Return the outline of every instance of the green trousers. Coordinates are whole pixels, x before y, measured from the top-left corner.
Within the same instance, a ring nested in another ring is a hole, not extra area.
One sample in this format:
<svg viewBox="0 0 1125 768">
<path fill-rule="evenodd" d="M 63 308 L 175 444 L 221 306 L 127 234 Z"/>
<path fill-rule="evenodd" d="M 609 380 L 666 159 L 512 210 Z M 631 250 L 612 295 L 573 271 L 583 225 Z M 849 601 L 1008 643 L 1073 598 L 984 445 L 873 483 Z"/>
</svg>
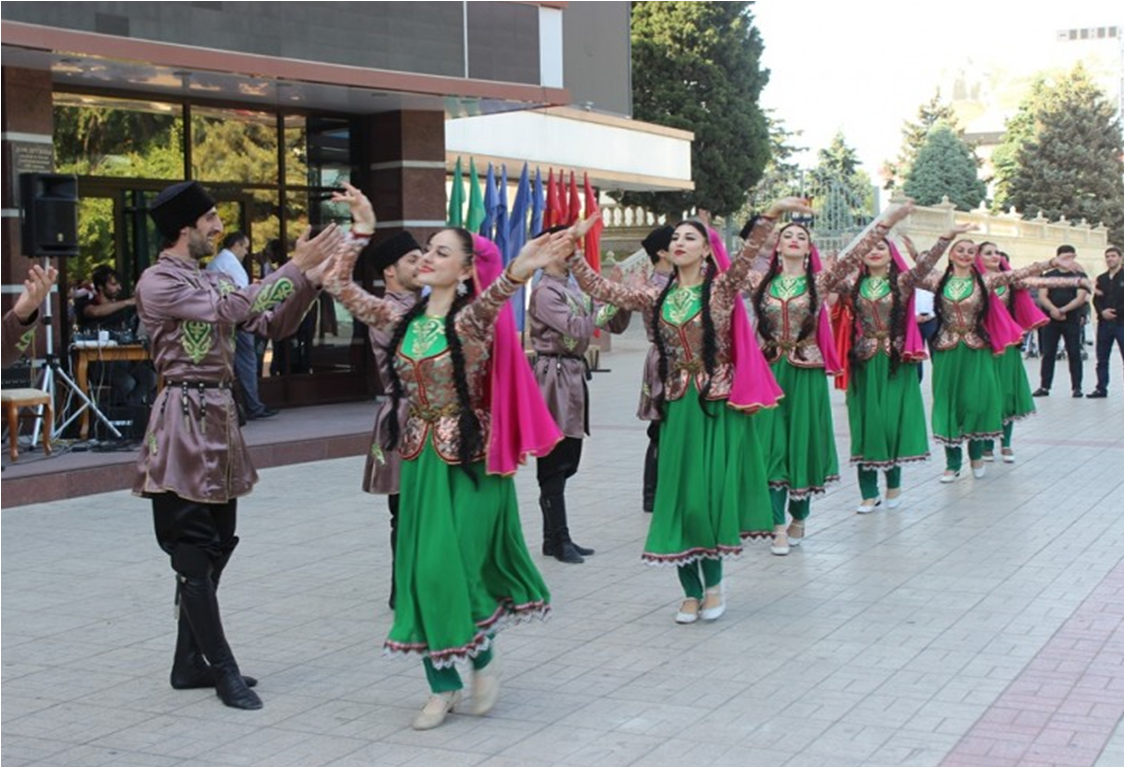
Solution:
<svg viewBox="0 0 1125 768">
<path fill-rule="evenodd" d="M 788 498 L 788 490 L 784 488 L 774 488 L 770 487 L 770 495 L 773 513 L 773 520 L 775 525 L 784 525 L 786 521 L 786 502 Z M 802 521 L 808 518 L 810 511 L 810 497 L 799 500 L 789 500 L 788 507 L 790 516 L 796 521 Z"/>
<path fill-rule="evenodd" d="M 958 446 L 954 448 L 948 447 L 945 448 L 946 461 L 946 470 L 957 471 L 961 469 L 963 457 L 962 448 Z M 969 441 L 969 456 L 971 461 L 980 461 L 983 457 L 986 441 L 980 440 Z"/>
<path fill-rule="evenodd" d="M 879 497 L 878 478 L 878 471 L 874 469 L 868 469 L 861 466 L 858 470 L 858 479 L 863 499 L 874 499 Z M 896 466 L 885 471 L 887 486 L 888 491 L 900 488 L 902 472 L 900 467 Z"/>
<path fill-rule="evenodd" d="M 1011 449 L 1014 421 L 1008 421 L 1003 426 L 1002 448 Z M 994 440 L 988 440 L 984 442 L 984 452 L 991 453 L 994 451 Z"/>
<path fill-rule="evenodd" d="M 705 587 L 709 588 L 717 586 L 722 582 L 722 560 L 703 558 L 684 566 L 678 566 L 678 575 L 686 597 L 702 600 Z M 699 575 L 702 571 L 702 579 Z"/>
<path fill-rule="evenodd" d="M 430 659 L 426 657 L 423 662 L 429 684 L 433 693 L 439 693 L 455 691 L 463 689 L 463 683 L 456 667 L 435 668 Z M 474 670 L 481 670 L 489 664 L 494 656 L 491 647 L 471 660 L 472 665 Z"/>
</svg>

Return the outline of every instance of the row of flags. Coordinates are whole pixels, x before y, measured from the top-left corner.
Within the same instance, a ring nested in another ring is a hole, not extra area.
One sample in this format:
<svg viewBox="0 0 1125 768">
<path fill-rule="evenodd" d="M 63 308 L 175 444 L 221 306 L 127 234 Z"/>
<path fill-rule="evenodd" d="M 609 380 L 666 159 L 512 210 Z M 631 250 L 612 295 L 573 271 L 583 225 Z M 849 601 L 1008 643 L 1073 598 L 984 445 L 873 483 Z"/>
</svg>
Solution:
<svg viewBox="0 0 1125 768">
<path fill-rule="evenodd" d="M 459 156 L 456 162 L 448 210 L 447 224 L 469 230 L 495 242 L 503 255 L 505 264 L 513 260 L 527 242 L 540 232 L 555 226 L 569 226 L 598 212 L 596 194 L 589 184 L 588 174 L 583 173 L 583 194 L 579 193 L 575 171 L 571 171 L 568 187 L 563 169 L 558 172 L 557 183 L 553 169 L 548 170 L 545 185 L 539 167 L 530 177 L 528 163 L 524 163 L 512 202 L 509 208 L 509 185 L 506 165 L 501 165 L 498 177 L 493 164 L 489 162 L 483 188 L 473 158 L 469 158 L 468 189 L 467 200 L 462 162 Z M 600 273 L 600 237 L 603 224 L 599 221 L 585 237 L 584 250 L 586 261 Z M 522 295 L 513 302 L 518 328 L 524 328 L 524 303 Z"/>
</svg>

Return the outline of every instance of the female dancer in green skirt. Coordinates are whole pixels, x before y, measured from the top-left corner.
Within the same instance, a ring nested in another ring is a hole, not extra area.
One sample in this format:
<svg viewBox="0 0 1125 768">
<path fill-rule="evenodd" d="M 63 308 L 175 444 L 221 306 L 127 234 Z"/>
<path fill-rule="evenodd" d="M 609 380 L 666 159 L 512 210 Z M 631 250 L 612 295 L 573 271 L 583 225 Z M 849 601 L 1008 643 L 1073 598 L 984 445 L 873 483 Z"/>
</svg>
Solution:
<svg viewBox="0 0 1125 768">
<path fill-rule="evenodd" d="M 1059 257 L 1014 271 L 982 275 L 975 270 L 976 246 L 971 240 L 958 240 L 951 248 L 948 267 L 942 275 L 931 274 L 918 285 L 935 293 L 935 313 L 939 320 L 939 329 L 934 338 L 934 369 L 932 427 L 935 440 L 945 446 L 946 467 L 940 482 L 951 483 L 960 477 L 963 458 L 961 444 L 968 440 L 971 466 L 975 478 L 985 475 L 983 456 L 985 441 L 1002 437 L 1003 410 L 1000 384 L 992 358 L 994 347 L 989 331 L 991 325 L 989 297 L 996 288 L 1016 284 L 1023 279 L 1037 275 L 1058 264 L 1073 264 L 1073 257 Z"/>
<path fill-rule="evenodd" d="M 1035 305 L 1028 292 L 1027 288 L 1086 287 L 1088 282 L 1083 278 L 1048 278 L 1040 277 L 1021 280 L 1007 286 L 1001 285 L 995 289 L 991 308 L 1007 328 L 996 332 L 991 331 L 994 352 L 1002 348 L 1004 352 L 993 357 L 1001 391 L 1003 431 L 1001 446 L 1002 461 L 1012 464 L 1015 460 L 1012 444 L 1014 422 L 1032 416 L 1036 410 L 1022 355 L 1021 345 L 1024 335 L 1049 322 L 1049 318 Z M 1007 258 L 994 243 L 986 242 L 978 246 L 977 270 L 985 274 L 1011 271 Z M 988 439 L 985 443 L 983 458 L 985 462 L 994 461 L 994 441 Z"/>
<path fill-rule="evenodd" d="M 454 662 L 469 658 L 473 668 L 473 704 L 478 715 L 491 709 L 499 692 L 499 668 L 492 651 L 492 636 L 506 623 L 546 615 L 550 595 L 527 550 L 520 524 L 512 473 L 526 454 L 548 454 L 562 436 L 545 406 L 517 339 L 507 301 L 537 268 L 558 257 L 556 247 L 570 235 L 561 232 L 552 244 L 546 237 L 531 241 L 501 275 L 502 263 L 496 246 L 463 230 L 447 229 L 433 235 L 419 264 L 417 281 L 432 291 L 409 310 L 372 296 L 351 280 L 359 248 L 347 241 L 325 285 L 362 323 L 393 331 L 388 351 L 392 356 L 390 437 L 402 458 L 398 536 L 394 574 L 396 601 L 394 624 L 383 647 L 388 655 L 420 654 L 433 695 L 412 723 L 417 730 L 437 727 L 459 702 L 462 683 Z M 357 232 L 373 232 L 374 218 L 370 203 L 360 191 L 347 184 L 333 199 L 350 205 Z M 399 403 L 407 400 L 409 416 L 401 424 Z"/>
<path fill-rule="evenodd" d="M 655 566 L 677 566 L 684 598 L 674 620 L 680 623 L 718 619 L 726 609 L 722 589 L 722 559 L 741 555 L 743 539 L 769 536 L 771 518 L 764 461 L 754 412 L 774 406 L 781 394 L 755 341 L 739 294 L 757 251 L 773 231 L 776 218 L 784 212 L 809 212 L 804 199 L 788 198 L 774 203 L 752 228 L 747 246 L 729 267 L 721 239 L 696 220 L 677 224 L 669 248 L 674 273 L 662 291 L 652 287 L 633 289 L 600 278 L 578 254 L 571 258 L 570 266 L 581 287 L 594 298 L 622 308 L 650 313 L 663 388 L 658 405 L 663 413 L 654 508 L 642 561 Z"/>
<path fill-rule="evenodd" d="M 803 540 L 812 496 L 824 493 L 826 485 L 840 479 L 826 374 L 833 375 L 841 371 L 826 308 L 820 298 L 828 295 L 856 265 L 859 258 L 883 239 L 894 224 L 909 213 L 909 206 L 895 206 L 887 210 L 865 236 L 827 270 L 822 271 L 819 257 L 809 231 L 799 223 L 786 224 L 780 231 L 778 243 L 766 273 L 753 273 L 747 281 L 753 293 L 759 332 L 764 341 L 764 351 L 785 397 L 778 409 L 761 414 L 758 426 L 766 450 L 773 522 L 772 554 L 785 555 Z M 786 500 L 792 523 L 786 526 Z"/>
<path fill-rule="evenodd" d="M 852 369 L 846 394 L 851 438 L 851 464 L 857 467 L 862 500 L 856 511 L 860 514 L 872 513 L 881 503 L 878 486 L 878 470 L 886 472 L 886 499 L 888 508 L 897 508 L 901 502 L 901 471 L 904 464 L 929 460 L 928 437 L 917 365 L 928 356 L 915 317 L 913 287 L 932 270 L 953 239 L 969 227 L 957 227 L 941 239 L 908 270 L 894 243 L 885 238 L 863 257 L 863 270 L 840 292 L 849 294 L 855 317 L 847 365 Z"/>
</svg>

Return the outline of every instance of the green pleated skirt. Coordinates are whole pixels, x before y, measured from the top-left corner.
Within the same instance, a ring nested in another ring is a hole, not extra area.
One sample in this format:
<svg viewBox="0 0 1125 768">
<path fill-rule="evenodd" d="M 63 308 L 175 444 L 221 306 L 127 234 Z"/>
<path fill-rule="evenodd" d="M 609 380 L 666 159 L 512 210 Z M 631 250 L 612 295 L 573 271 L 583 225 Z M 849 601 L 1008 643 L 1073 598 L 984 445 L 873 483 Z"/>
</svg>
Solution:
<svg viewBox="0 0 1125 768">
<path fill-rule="evenodd" d="M 764 440 L 769 483 L 770 487 L 787 489 L 790 500 L 799 500 L 824 492 L 827 485 L 840 479 L 827 378 L 822 368 L 797 368 L 783 358 L 770 365 L 775 377 L 785 394 L 778 407 L 760 413 L 759 431 Z"/>
<path fill-rule="evenodd" d="M 847 406 L 850 430 L 850 464 L 870 469 L 886 469 L 929 459 L 928 436 L 917 363 L 900 363 L 892 375 L 889 355 L 877 353 L 872 359 L 854 364 L 847 392 Z"/>
<path fill-rule="evenodd" d="M 1033 415 L 1036 410 L 1024 364 L 1021 350 L 1018 346 L 1008 347 L 1001 356 L 993 358 L 1000 387 L 1002 421 L 1006 424 Z"/>
<path fill-rule="evenodd" d="M 683 565 L 700 560 L 736 557 L 741 554 L 743 539 L 768 537 L 772 529 L 772 516 L 761 441 L 755 433 L 760 427 L 761 412 L 751 416 L 730 408 L 725 401 L 708 401 L 705 414 L 693 384 L 682 398 L 666 403 L 660 435 L 656 496 L 642 560 L 652 565 Z"/>
<path fill-rule="evenodd" d="M 999 380 L 991 351 L 987 349 L 977 350 L 960 343 L 951 350 L 935 351 L 933 355 L 933 394 L 932 429 L 935 441 L 954 448 L 967 440 L 998 439 L 1002 434 L 1001 399 Z"/>
<path fill-rule="evenodd" d="M 520 522 L 513 478 L 486 474 L 483 461 L 472 465 L 477 484 L 459 467 L 446 464 L 428 443 L 417 459 L 402 462 L 399 521 L 394 574 L 396 597 L 394 623 L 383 648 L 387 655 L 416 654 L 428 657 L 436 668 L 450 667 L 459 659 L 475 657 L 490 646 L 492 635 L 507 623 L 546 615 L 549 610 L 549 592 L 528 551 Z"/>
</svg>

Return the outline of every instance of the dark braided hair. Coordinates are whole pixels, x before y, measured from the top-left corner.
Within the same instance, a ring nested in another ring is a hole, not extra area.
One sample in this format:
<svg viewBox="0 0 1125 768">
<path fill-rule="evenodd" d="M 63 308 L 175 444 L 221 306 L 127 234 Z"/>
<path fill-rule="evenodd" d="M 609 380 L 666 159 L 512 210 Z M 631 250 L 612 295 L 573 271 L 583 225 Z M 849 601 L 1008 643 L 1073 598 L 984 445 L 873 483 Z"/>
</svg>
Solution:
<svg viewBox="0 0 1125 768">
<path fill-rule="evenodd" d="M 890 370 L 892 374 L 896 372 L 901 361 L 900 345 L 905 338 L 906 330 L 905 304 L 900 293 L 899 282 L 900 271 L 895 261 L 891 259 L 888 266 L 888 277 L 892 299 L 892 307 L 890 319 Z M 853 307 L 858 307 L 861 294 L 861 287 L 864 277 L 869 276 L 869 269 L 864 265 L 861 275 L 855 283 L 850 298 Z M 850 353 L 854 363 L 856 352 L 854 346 Z"/>
<path fill-rule="evenodd" d="M 704 265 L 704 276 L 701 299 L 701 317 L 703 329 L 703 364 L 707 378 L 704 387 L 698 394 L 700 404 L 706 415 L 711 416 L 705 407 L 717 363 L 718 349 L 714 320 L 711 313 L 711 297 L 714 278 L 717 271 L 713 258 L 707 258 Z M 663 305 L 673 286 L 679 279 L 679 271 L 676 267 L 672 277 L 654 305 L 652 318 L 658 354 L 658 372 L 663 383 L 667 377 L 667 354 L 660 331 L 660 322 Z M 696 230 L 709 245 L 710 240 L 708 231 L 702 223 L 692 220 L 679 222 L 675 228 L 686 225 Z"/>
<path fill-rule="evenodd" d="M 985 320 L 989 311 L 988 291 L 982 276 L 973 268 L 971 273 L 983 298 L 980 309 L 974 319 L 974 324 L 976 332 L 986 345 L 991 346 L 991 338 L 985 326 Z M 942 306 L 945 288 L 953 272 L 953 262 L 950 260 L 939 284 L 935 297 L 934 308 L 935 316 L 938 321 L 938 334 L 944 325 L 944 316 Z"/>
<path fill-rule="evenodd" d="M 457 297 L 445 318 L 445 333 L 453 369 L 455 389 L 458 401 L 458 429 L 459 433 L 458 458 L 462 469 L 475 485 L 479 482 L 472 468 L 473 458 L 484 449 L 484 437 L 480 422 L 472 405 L 462 343 L 456 329 L 456 320 L 458 313 L 474 299 L 473 286 L 471 280 L 465 282 L 468 291 Z M 428 297 L 423 299 L 405 315 L 397 326 L 387 349 L 388 357 L 391 361 L 392 409 L 388 426 L 392 449 L 396 447 L 399 439 L 398 409 L 403 394 L 401 381 L 393 364 L 394 357 L 410 323 L 428 307 Z M 455 233 L 463 246 L 466 261 L 471 263 L 473 256 L 473 236 L 466 230 L 458 228 L 446 230 Z"/>
<path fill-rule="evenodd" d="M 778 344 L 771 323 L 764 321 L 767 317 L 764 304 L 770 286 L 782 269 L 782 258 L 776 250 L 771 260 L 770 269 L 759 284 L 753 299 L 756 315 L 759 319 L 759 332 L 765 343 L 766 356 L 772 358 Z M 798 344 L 810 337 L 816 330 L 819 319 L 820 302 L 818 297 L 815 276 L 812 272 L 811 247 L 812 240 L 810 235 L 810 256 L 805 259 L 806 284 L 810 302 L 810 311 L 802 326 L 797 339 Z M 803 225 L 791 222 L 780 230 L 779 234 L 790 227 L 796 226 L 808 232 Z"/>
<path fill-rule="evenodd" d="M 679 273 L 678 267 L 673 266 L 672 274 L 653 306 L 651 319 L 651 323 L 654 330 L 653 337 L 658 354 L 658 375 L 662 385 L 667 381 L 668 371 L 667 355 L 660 323 L 663 306 L 667 296 L 678 283 Z M 662 386 L 657 406 L 662 409 L 665 398 L 665 387 Z"/>
</svg>

